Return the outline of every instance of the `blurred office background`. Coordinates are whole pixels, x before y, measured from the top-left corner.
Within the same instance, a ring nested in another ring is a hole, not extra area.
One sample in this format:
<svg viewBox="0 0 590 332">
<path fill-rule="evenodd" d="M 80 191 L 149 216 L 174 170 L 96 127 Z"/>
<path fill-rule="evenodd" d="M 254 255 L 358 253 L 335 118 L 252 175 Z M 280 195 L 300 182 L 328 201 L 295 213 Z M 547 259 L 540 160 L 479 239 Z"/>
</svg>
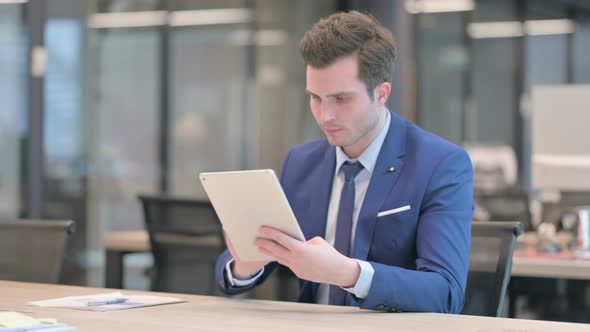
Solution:
<svg viewBox="0 0 590 332">
<path fill-rule="evenodd" d="M 524 194 L 527 205 L 537 194 L 531 184 L 531 87 L 546 84 L 590 84 L 590 2 L 585 0 L 410 0 L 406 1 L 296 0 L 0 0 L 0 218 L 55 218 L 76 220 L 76 229 L 68 250 L 64 279 L 65 283 L 103 286 L 104 247 L 101 240 L 109 232 L 144 228 L 137 193 L 166 193 L 171 195 L 206 198 L 197 178 L 199 172 L 273 167 L 279 173 L 282 160 L 289 147 L 322 136 L 310 113 L 305 92 L 305 70 L 298 53 L 298 41 L 315 20 L 339 10 L 357 9 L 372 13 L 394 32 L 400 48 L 390 109 L 424 128 L 472 150 L 474 163 L 482 150 L 490 149 L 509 165 L 503 171 L 511 190 Z M 138 255 L 128 263 L 140 271 L 151 264 L 150 255 Z M 133 287 L 147 287 L 140 274 Z M 489 207 L 481 213 L 495 213 Z"/>
</svg>

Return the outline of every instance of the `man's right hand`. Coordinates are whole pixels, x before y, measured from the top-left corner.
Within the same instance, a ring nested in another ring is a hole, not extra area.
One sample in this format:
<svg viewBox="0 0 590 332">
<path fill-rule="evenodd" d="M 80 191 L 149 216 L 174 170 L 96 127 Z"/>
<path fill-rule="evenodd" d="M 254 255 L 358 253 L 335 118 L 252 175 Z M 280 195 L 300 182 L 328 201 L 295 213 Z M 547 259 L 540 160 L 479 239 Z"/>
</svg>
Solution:
<svg viewBox="0 0 590 332">
<path fill-rule="evenodd" d="M 231 267 L 232 276 L 237 279 L 245 280 L 249 279 L 261 270 L 264 266 L 271 261 L 242 261 L 237 254 L 229 237 L 225 233 L 225 237 L 228 248 L 234 260 L 233 264 L 229 267 Z"/>
</svg>

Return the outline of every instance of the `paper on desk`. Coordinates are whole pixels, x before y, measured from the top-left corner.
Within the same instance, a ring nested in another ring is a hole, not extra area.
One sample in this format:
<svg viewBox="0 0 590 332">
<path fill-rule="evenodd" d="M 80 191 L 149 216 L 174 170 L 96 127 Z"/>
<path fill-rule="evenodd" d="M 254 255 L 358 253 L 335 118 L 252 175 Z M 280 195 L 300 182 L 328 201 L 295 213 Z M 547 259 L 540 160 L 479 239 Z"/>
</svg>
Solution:
<svg viewBox="0 0 590 332">
<path fill-rule="evenodd" d="M 102 312 L 107 311 L 121 310 L 142 307 L 152 306 L 165 304 L 178 303 L 187 301 L 176 298 L 145 295 L 125 295 L 120 292 L 115 292 L 111 293 L 95 294 L 91 295 L 67 297 L 40 301 L 30 302 L 33 305 L 43 307 L 50 307 L 67 308 Z M 128 299 L 122 303 L 93 306 L 87 306 L 89 302 L 114 300 L 113 299 L 123 298 Z"/>
<path fill-rule="evenodd" d="M 11 328 L 15 327 L 28 326 L 41 325 L 42 323 L 38 320 L 34 318 L 27 315 L 16 312 L 0 312 L 0 328 Z"/>
<path fill-rule="evenodd" d="M 64 324 L 57 323 L 56 319 L 46 318 L 36 319 L 24 314 L 16 312 L 0 312 L 0 332 L 17 332 L 41 330 L 45 332 L 52 331 L 66 331 L 74 329 L 71 326 Z"/>
</svg>

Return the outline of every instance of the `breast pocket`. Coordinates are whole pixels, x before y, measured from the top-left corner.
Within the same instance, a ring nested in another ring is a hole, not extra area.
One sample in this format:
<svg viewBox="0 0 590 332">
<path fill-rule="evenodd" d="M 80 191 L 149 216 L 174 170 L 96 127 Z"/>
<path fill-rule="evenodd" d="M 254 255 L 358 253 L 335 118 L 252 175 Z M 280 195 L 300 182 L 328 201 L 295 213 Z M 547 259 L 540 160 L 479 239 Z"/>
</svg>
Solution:
<svg viewBox="0 0 590 332">
<path fill-rule="evenodd" d="M 383 215 L 377 218 L 376 223 L 372 246 L 371 255 L 374 260 L 383 263 L 399 266 L 403 266 L 414 257 L 417 222 L 417 214 L 413 208 L 397 212 Z M 382 211 L 388 211 L 392 209 L 382 209 Z"/>
</svg>

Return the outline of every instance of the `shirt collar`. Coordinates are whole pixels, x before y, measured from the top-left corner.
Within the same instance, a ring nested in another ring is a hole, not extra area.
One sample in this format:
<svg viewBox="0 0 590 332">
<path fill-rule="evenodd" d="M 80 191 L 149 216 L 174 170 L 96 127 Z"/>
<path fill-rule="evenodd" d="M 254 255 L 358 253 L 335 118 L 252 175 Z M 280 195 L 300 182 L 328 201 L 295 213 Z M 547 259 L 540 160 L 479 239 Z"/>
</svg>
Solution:
<svg viewBox="0 0 590 332">
<path fill-rule="evenodd" d="M 357 159 L 370 174 L 372 174 L 380 151 L 390 126 L 391 118 L 388 110 L 386 110 L 386 120 L 384 125 L 382 129 L 378 135 L 363 152 Z M 349 161 L 353 162 L 354 161 L 347 157 L 345 153 L 343 152 L 341 147 L 337 146 L 336 149 L 336 175 L 340 168 L 344 162 Z"/>
</svg>

